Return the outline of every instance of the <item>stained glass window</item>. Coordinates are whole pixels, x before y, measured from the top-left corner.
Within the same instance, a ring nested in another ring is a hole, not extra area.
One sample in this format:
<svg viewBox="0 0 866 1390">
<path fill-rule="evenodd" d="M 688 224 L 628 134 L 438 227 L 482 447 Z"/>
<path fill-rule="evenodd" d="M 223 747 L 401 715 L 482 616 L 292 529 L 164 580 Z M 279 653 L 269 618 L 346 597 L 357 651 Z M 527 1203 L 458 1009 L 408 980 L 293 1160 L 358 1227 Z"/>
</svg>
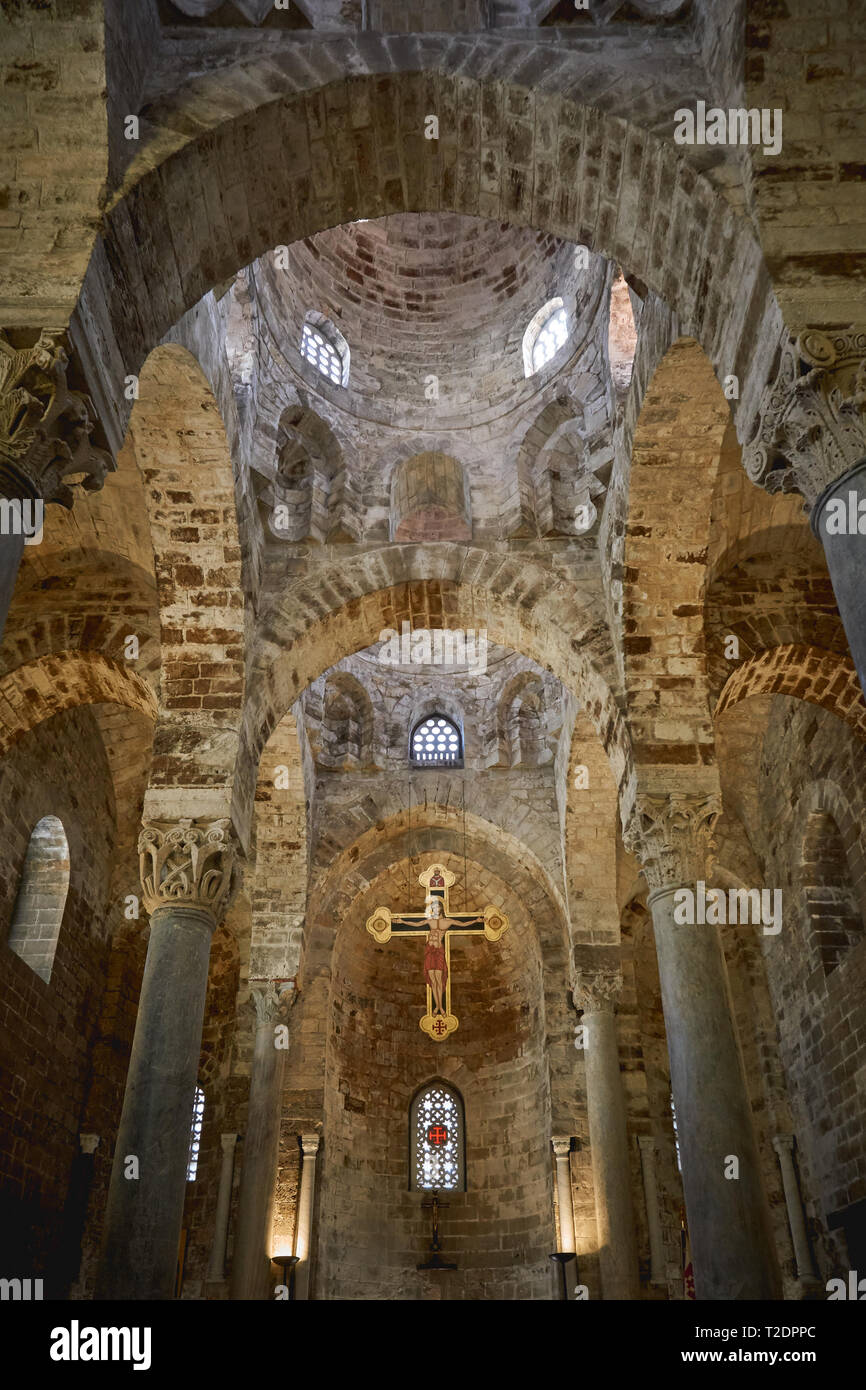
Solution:
<svg viewBox="0 0 866 1390">
<path fill-rule="evenodd" d="M 196 1177 L 201 1137 L 205 1099 L 204 1092 L 201 1087 L 196 1086 L 195 1090 L 190 1139 L 190 1146 L 187 1171 L 187 1181 L 195 1181 Z"/>
<path fill-rule="evenodd" d="M 462 1115 L 462 1103 L 458 1094 L 442 1083 L 436 1082 L 426 1087 L 416 1096 L 411 1108 L 411 1149 L 412 1153 L 411 1186 L 414 1190 L 454 1190 L 465 1186 L 464 1169 L 464 1141 Z"/>
<path fill-rule="evenodd" d="M 435 714 L 420 722 L 414 729 L 411 742 L 411 755 L 413 763 L 429 766 L 461 766 L 461 745 L 460 734 L 452 721 L 443 716 Z"/>
</svg>

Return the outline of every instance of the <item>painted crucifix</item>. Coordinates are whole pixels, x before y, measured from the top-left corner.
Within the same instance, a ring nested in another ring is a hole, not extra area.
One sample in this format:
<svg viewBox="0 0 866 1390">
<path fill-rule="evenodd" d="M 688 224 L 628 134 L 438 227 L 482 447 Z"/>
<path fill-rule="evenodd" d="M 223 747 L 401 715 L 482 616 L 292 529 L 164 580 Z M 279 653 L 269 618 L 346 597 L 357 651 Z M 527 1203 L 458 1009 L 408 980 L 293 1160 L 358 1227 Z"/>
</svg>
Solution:
<svg viewBox="0 0 866 1390">
<path fill-rule="evenodd" d="M 426 1012 L 418 1024 L 434 1041 L 442 1041 L 459 1027 L 459 1019 L 451 1012 L 450 938 L 455 935 L 483 936 L 496 943 L 509 926 L 508 917 L 499 909 L 489 905 L 480 912 L 451 912 L 448 893 L 457 877 L 441 864 L 434 864 L 419 875 L 418 880 L 426 891 L 424 912 L 393 914 L 388 908 L 380 907 L 367 919 L 366 928 L 378 943 L 384 944 L 393 936 L 424 936 L 425 948 L 423 965 L 427 996 Z"/>
</svg>

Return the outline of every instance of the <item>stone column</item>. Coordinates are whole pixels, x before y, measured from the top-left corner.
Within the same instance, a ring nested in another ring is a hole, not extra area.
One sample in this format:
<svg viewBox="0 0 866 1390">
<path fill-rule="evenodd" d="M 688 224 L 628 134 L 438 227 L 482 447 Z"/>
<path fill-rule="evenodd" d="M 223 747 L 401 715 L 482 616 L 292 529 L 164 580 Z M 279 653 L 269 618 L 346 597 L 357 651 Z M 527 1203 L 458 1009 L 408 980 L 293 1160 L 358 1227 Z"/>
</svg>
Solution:
<svg viewBox="0 0 866 1390">
<path fill-rule="evenodd" d="M 281 1095 L 285 1048 L 277 1045 L 276 1027 L 284 1025 L 292 988 L 290 984 L 267 981 L 252 985 L 251 997 L 255 1012 L 255 1038 L 246 1129 L 244 1137 L 241 1181 L 231 1283 L 231 1299 L 251 1300 L 269 1298 L 270 1292 L 271 1234 L 278 1158 L 281 1112 Z"/>
<path fill-rule="evenodd" d="M 768 1209 L 737 1037 L 730 1007 L 725 963 L 717 926 L 677 924 L 674 915 L 676 890 L 686 888 L 695 896 L 697 882 L 709 878 L 712 830 L 720 808 L 716 796 L 677 793 L 638 796 L 626 841 L 639 858 L 650 888 L 649 903 L 652 911 L 681 1156 L 683 1182 L 692 1248 L 697 1299 L 774 1299 L 780 1296 L 780 1274 L 770 1232 Z M 738 1159 L 739 1177 L 725 1177 L 729 1156 Z"/>
<path fill-rule="evenodd" d="M 575 1242 L 570 1164 L 569 1156 L 571 1147 L 571 1137 L 556 1137 L 551 1140 L 555 1157 L 557 1194 L 560 1234 L 560 1249 L 565 1252 L 575 1252 Z"/>
<path fill-rule="evenodd" d="M 761 397 L 757 430 L 743 454 L 748 475 L 771 492 L 799 490 L 807 501 L 813 530 L 823 545 L 837 604 L 862 688 L 866 691 L 866 586 L 863 577 L 866 554 L 866 333 L 827 333 L 811 331 L 784 345 L 778 376 Z"/>
<path fill-rule="evenodd" d="M 225 1277 L 225 1256 L 230 1207 L 235 1148 L 238 1137 L 237 1133 L 222 1133 L 221 1138 L 222 1159 L 214 1225 L 214 1235 L 207 1277 L 208 1282 L 222 1282 Z"/>
<path fill-rule="evenodd" d="M 666 1283 L 664 1272 L 664 1253 L 655 1164 L 655 1138 L 650 1135 L 638 1136 L 649 1236 L 651 1261 L 650 1280 L 651 1285 L 662 1285 Z"/>
<path fill-rule="evenodd" d="M 605 1299 L 632 1299 L 638 1296 L 638 1257 L 632 1205 L 626 1114 L 620 1070 L 614 1006 L 623 981 L 619 972 L 598 970 L 593 972 L 580 971 L 573 986 L 574 1000 L 583 1013 L 588 1118 L 603 1295 Z"/>
<path fill-rule="evenodd" d="M 298 1300 L 309 1299 L 313 1203 L 315 1190 L 315 1165 L 321 1137 L 316 1133 L 307 1133 L 299 1136 L 303 1157 L 294 1248 L 299 1260 L 295 1272 L 295 1295 Z"/>
<path fill-rule="evenodd" d="M 150 936 L 106 1210 L 104 1243 L 95 1296 L 100 1299 L 159 1300 L 172 1299 L 185 1194 L 192 1112 L 199 1062 L 211 939 L 231 891 L 236 849 L 228 820 L 197 823 L 187 819 L 175 824 L 146 825 L 138 839 L 144 904 L 150 915 Z"/>
<path fill-rule="evenodd" d="M 73 486 L 89 491 L 101 489 L 106 473 L 117 466 L 108 453 L 95 447 L 90 440 L 97 423 L 92 403 L 84 393 L 68 388 L 66 381 L 69 361 L 60 333 L 42 331 L 34 347 L 14 346 L 0 330 L 0 639 L 3 632 L 24 547 L 41 539 L 42 516 L 45 503 L 54 502 L 71 509 L 76 493 L 64 480 L 67 475 L 84 474 L 83 480 Z"/>
<path fill-rule="evenodd" d="M 794 1137 L 790 1133 L 773 1137 L 772 1144 L 779 1158 L 790 1231 L 795 1254 L 797 1278 L 805 1284 L 813 1284 L 818 1282 L 807 1234 L 803 1209 L 793 1159 Z"/>
</svg>

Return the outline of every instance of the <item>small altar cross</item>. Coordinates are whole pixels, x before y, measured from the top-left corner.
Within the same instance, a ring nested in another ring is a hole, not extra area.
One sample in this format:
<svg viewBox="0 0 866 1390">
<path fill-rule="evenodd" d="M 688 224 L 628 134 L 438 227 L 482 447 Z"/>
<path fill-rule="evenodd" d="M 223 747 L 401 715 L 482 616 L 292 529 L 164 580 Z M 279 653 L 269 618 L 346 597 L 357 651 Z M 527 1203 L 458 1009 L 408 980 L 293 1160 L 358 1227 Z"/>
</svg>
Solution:
<svg viewBox="0 0 866 1390">
<path fill-rule="evenodd" d="M 507 916 L 499 909 L 489 905 L 480 912 L 451 912 L 449 902 L 449 891 L 457 877 L 442 865 L 434 864 L 419 875 L 418 881 L 426 890 L 424 912 L 394 914 L 387 908 L 379 906 L 367 921 L 366 928 L 378 943 L 384 944 L 393 936 L 425 936 L 425 972 L 427 1008 L 418 1025 L 435 1041 L 442 1041 L 458 1028 L 459 1020 L 451 1011 L 450 939 L 452 935 L 484 935 L 487 940 L 498 941 L 509 925 Z"/>
</svg>

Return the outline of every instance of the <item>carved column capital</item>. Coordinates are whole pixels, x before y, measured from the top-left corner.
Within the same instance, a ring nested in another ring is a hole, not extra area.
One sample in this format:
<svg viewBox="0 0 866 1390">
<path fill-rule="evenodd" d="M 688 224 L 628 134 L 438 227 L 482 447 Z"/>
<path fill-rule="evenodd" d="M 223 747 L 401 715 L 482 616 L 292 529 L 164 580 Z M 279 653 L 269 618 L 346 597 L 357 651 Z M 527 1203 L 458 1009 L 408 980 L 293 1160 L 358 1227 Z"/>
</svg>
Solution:
<svg viewBox="0 0 866 1390">
<path fill-rule="evenodd" d="M 221 919 L 237 881 L 237 842 L 229 820 L 199 821 L 185 818 L 173 823 L 157 822 L 146 824 L 141 831 L 138 844 L 144 905 L 149 913 L 163 907 L 190 907 L 209 911 L 218 924 Z"/>
<path fill-rule="evenodd" d="M 91 439 L 97 422 L 95 410 L 88 396 L 67 386 L 69 359 L 60 333 L 43 329 L 35 346 L 16 349 L 0 330 L 0 493 L 8 498 L 39 499 L 72 508 L 76 485 L 89 492 L 101 489 L 107 473 L 117 468 L 112 456 L 94 445 Z M 83 474 L 81 482 L 71 486 L 63 480 L 68 476 Z"/>
<path fill-rule="evenodd" d="M 654 1157 L 656 1149 L 656 1141 L 654 1135 L 638 1135 L 638 1144 L 642 1154 L 646 1154 L 650 1158 Z"/>
<path fill-rule="evenodd" d="M 721 801 L 719 795 L 672 792 L 664 794 L 639 793 L 623 837 L 626 848 L 637 857 L 651 891 L 678 886 L 707 877 L 712 860 L 714 826 L 721 812 Z"/>
<path fill-rule="evenodd" d="M 94 1155 L 100 1141 L 100 1135 L 92 1133 L 79 1133 L 79 1139 L 80 1147 L 83 1154 L 88 1155 Z"/>
<path fill-rule="evenodd" d="M 320 1144 L 320 1135 L 317 1133 L 304 1133 L 299 1136 L 302 1150 L 304 1158 L 313 1158 L 317 1155 Z"/>
<path fill-rule="evenodd" d="M 558 1136 L 551 1139 L 552 1148 L 557 1159 L 567 1158 L 571 1150 L 571 1138 L 567 1136 Z"/>
<path fill-rule="evenodd" d="M 222 1133 L 220 1137 L 221 1148 L 225 1155 L 234 1151 L 238 1137 L 238 1132 L 233 1133 Z"/>
<path fill-rule="evenodd" d="M 587 1014 L 604 1012 L 613 1013 L 623 982 L 621 972 L 612 970 L 595 970 L 593 971 L 579 971 L 574 978 L 573 991 L 576 1006 Z"/>
<path fill-rule="evenodd" d="M 290 1005 L 294 997 L 294 982 L 267 980 L 251 982 L 250 1003 L 255 1013 L 257 1027 L 269 1027 L 277 1023 L 286 1021 Z"/>
<path fill-rule="evenodd" d="M 781 1134 L 772 1137 L 772 1145 L 777 1154 L 781 1157 L 784 1154 L 791 1154 L 794 1147 L 794 1138 L 793 1134 Z"/>
<path fill-rule="evenodd" d="M 777 376 L 762 394 L 756 431 L 744 449 L 743 458 L 748 476 L 771 493 L 800 491 L 811 509 L 824 490 L 848 472 L 866 453 L 866 333 L 841 332 L 829 334 L 813 331 L 785 343 Z"/>
</svg>

